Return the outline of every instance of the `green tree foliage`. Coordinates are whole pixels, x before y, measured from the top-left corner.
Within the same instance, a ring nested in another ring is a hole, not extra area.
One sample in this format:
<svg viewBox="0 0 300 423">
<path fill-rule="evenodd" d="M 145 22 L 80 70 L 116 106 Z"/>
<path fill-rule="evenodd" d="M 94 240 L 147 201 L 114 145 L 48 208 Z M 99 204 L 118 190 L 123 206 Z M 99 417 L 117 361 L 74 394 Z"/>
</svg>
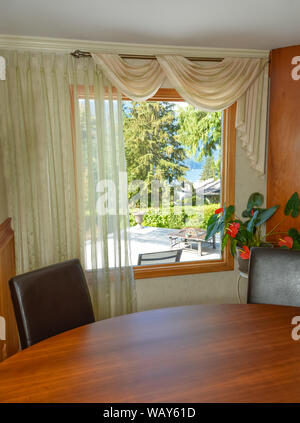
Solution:
<svg viewBox="0 0 300 423">
<path fill-rule="evenodd" d="M 183 164 L 186 157 L 185 150 L 176 136 L 178 129 L 178 125 L 174 109 L 174 105 L 166 102 L 145 102 L 141 103 L 133 102 L 129 105 L 124 103 L 123 110 L 123 118 L 125 149 L 127 164 L 128 179 L 129 183 L 134 180 L 144 180 L 149 187 L 153 179 L 170 182 L 183 180 L 187 167 Z"/>
<path fill-rule="evenodd" d="M 212 156 L 215 151 L 220 148 L 221 142 L 221 118 L 222 116 L 221 112 L 216 112 L 208 113 L 197 109 L 190 105 L 180 111 L 178 117 L 178 125 L 179 127 L 177 137 L 178 141 L 187 147 L 190 157 L 196 157 L 200 162 L 203 157 Z"/>
<path fill-rule="evenodd" d="M 215 162 L 213 157 L 208 156 L 205 161 L 201 174 L 201 178 L 202 180 L 206 180 L 212 178 L 216 180 L 220 178 L 220 166 L 221 162 L 219 158 L 215 164 Z"/>
</svg>

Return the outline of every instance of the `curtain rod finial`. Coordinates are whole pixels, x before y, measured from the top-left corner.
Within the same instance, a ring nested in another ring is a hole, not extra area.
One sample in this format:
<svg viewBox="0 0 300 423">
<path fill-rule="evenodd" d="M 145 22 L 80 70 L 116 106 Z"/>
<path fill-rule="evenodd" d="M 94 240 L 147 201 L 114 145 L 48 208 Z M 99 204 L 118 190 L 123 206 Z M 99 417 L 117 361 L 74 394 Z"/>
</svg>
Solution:
<svg viewBox="0 0 300 423">
<path fill-rule="evenodd" d="M 70 53 L 73 57 L 77 58 L 86 57 L 91 57 L 91 53 L 89 52 L 85 52 L 77 49 L 77 50 L 74 51 Z"/>
</svg>

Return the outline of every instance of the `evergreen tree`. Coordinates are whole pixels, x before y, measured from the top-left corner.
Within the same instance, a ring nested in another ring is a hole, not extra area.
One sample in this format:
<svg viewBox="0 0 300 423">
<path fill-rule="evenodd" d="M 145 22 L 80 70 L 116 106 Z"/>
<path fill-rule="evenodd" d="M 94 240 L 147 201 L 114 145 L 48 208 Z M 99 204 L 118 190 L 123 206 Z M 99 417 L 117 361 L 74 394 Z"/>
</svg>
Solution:
<svg viewBox="0 0 300 423">
<path fill-rule="evenodd" d="M 195 156 L 200 162 L 203 157 L 212 156 L 214 152 L 220 148 L 221 142 L 221 112 L 214 112 L 210 113 L 199 110 L 189 104 L 188 106 L 179 112 L 178 121 L 179 127 L 177 137 L 178 141 L 187 147 L 190 158 Z"/>
<path fill-rule="evenodd" d="M 145 181 L 149 188 L 153 179 L 170 182 L 183 180 L 187 167 L 183 164 L 186 157 L 185 150 L 176 136 L 178 129 L 178 125 L 174 109 L 174 105 L 166 102 L 141 102 L 143 103 L 132 102 L 131 104 L 125 103 L 123 107 L 123 118 L 125 149 L 127 163 L 128 181 L 139 180 Z"/>
<path fill-rule="evenodd" d="M 215 162 L 213 157 L 207 157 L 201 173 L 201 180 L 206 180 L 212 178 L 216 180 L 220 178 L 220 159 L 217 160 L 217 165 Z"/>
</svg>

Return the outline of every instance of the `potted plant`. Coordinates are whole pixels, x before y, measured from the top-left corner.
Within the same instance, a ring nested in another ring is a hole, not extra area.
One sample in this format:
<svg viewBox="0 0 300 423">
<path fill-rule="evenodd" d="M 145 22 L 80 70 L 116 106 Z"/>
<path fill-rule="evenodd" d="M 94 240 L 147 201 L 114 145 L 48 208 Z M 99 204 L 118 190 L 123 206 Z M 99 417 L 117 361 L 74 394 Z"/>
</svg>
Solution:
<svg viewBox="0 0 300 423">
<path fill-rule="evenodd" d="M 135 220 L 137 224 L 136 226 L 140 229 L 143 229 L 143 225 L 142 225 L 145 213 L 144 211 L 138 211 L 133 213 Z"/>
<path fill-rule="evenodd" d="M 281 236 L 278 242 L 278 247 L 285 249 L 289 249 L 300 250 L 300 234 L 296 228 L 292 227 L 286 232 L 278 232 Z M 300 209 L 300 202 L 299 197 L 297 192 L 295 192 L 288 201 L 285 207 L 284 213 L 285 217 L 269 232 L 268 236 L 277 234 L 272 232 L 286 220 L 288 216 L 295 218 L 299 217 Z"/>
<path fill-rule="evenodd" d="M 239 263 L 239 270 L 244 273 L 248 273 L 248 267 L 250 255 L 250 249 L 253 247 L 273 247 L 274 243 L 267 240 L 272 235 L 281 235 L 278 245 L 283 248 L 289 248 L 300 249 L 300 234 L 295 228 L 291 228 L 288 232 L 275 232 L 279 225 L 289 216 L 298 217 L 300 210 L 300 200 L 297 192 L 295 192 L 288 201 L 284 209 L 285 218 L 275 226 L 268 233 L 264 234 L 262 229 L 265 222 L 274 215 L 279 206 L 277 205 L 267 209 L 261 207 L 265 197 L 260 193 L 255 193 L 251 194 L 248 200 L 247 207 L 242 213 L 242 218 L 238 217 L 235 213 L 235 207 L 231 205 L 227 207 L 217 209 L 213 215 L 209 219 L 207 226 L 206 241 L 211 238 L 217 233 L 221 234 L 221 243 L 222 252 L 229 241 L 230 247 L 230 251 L 233 256 L 237 255 Z"/>
</svg>

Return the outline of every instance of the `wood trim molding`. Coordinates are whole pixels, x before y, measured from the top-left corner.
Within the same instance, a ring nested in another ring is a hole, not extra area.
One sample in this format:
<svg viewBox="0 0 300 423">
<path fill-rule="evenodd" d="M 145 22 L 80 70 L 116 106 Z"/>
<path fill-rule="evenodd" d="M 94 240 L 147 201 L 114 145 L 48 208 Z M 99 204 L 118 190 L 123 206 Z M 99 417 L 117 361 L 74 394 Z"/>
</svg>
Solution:
<svg viewBox="0 0 300 423">
<path fill-rule="evenodd" d="M 224 271 L 234 270 L 234 259 L 230 253 L 229 246 L 227 246 L 220 260 L 213 260 L 173 263 L 167 264 L 161 264 L 150 266 L 134 266 L 134 275 L 135 279 L 153 278 L 188 274 L 205 273 Z M 222 194 L 223 204 L 227 206 L 235 203 L 235 170 L 236 148 L 236 131 L 235 127 L 236 103 L 223 112 L 223 156 L 222 179 Z"/>
<path fill-rule="evenodd" d="M 137 279 L 154 278 L 171 276 L 191 274 L 206 273 L 218 272 L 223 271 L 229 271 L 234 269 L 234 267 L 230 260 L 228 260 L 224 257 L 220 260 L 197 261 L 189 262 L 171 263 L 167 265 L 164 264 L 151 266 L 144 266 L 134 267 L 134 278 Z"/>
<path fill-rule="evenodd" d="M 16 324 L 14 312 L 11 300 L 9 287 L 8 283 L 9 279 L 15 275 L 15 258 L 14 237 L 14 233 L 11 227 L 11 219 L 9 218 L 0 224 L 0 316 L 4 316 L 6 323 L 6 341 L 0 341 L 0 361 L 1 361 L 15 353 L 19 350 L 19 343 L 18 332 Z"/>
<path fill-rule="evenodd" d="M 177 91 L 176 89 L 168 88 L 161 88 L 154 94 L 155 95 L 146 101 L 148 101 L 152 102 L 153 101 L 185 101 L 180 95 Z"/>
<path fill-rule="evenodd" d="M 153 55 L 166 54 L 181 55 L 189 57 L 214 57 L 218 58 L 229 57 L 240 57 L 267 58 L 269 54 L 269 50 L 242 49 L 218 48 L 159 45 L 126 43 L 104 42 L 57 38 L 35 37 L 10 35 L 0 34 L 0 48 L 9 49 L 47 51 L 52 51 L 64 53 L 69 53 L 74 50 L 79 49 L 85 51 L 92 51 L 96 53 L 111 53 L 137 55 Z"/>
<path fill-rule="evenodd" d="M 150 98 L 146 101 L 150 102 L 157 101 L 179 101 L 183 102 L 185 101 L 175 89 L 171 88 L 159 88 L 157 92 Z M 77 85 L 77 94 L 78 98 L 84 99 L 86 98 L 85 87 L 82 85 Z M 74 87 L 70 86 L 71 99 L 72 111 L 73 115 L 72 119 L 74 122 Z M 94 98 L 94 87 L 90 85 L 89 90 L 89 94 L 90 98 Z M 117 97 L 118 93 L 116 88 L 112 86 L 112 95 Z M 131 99 L 126 96 L 127 95 L 122 94 L 122 100 L 127 101 L 132 101 Z M 105 91 L 104 96 L 108 98 L 108 90 L 106 87 Z"/>
</svg>

